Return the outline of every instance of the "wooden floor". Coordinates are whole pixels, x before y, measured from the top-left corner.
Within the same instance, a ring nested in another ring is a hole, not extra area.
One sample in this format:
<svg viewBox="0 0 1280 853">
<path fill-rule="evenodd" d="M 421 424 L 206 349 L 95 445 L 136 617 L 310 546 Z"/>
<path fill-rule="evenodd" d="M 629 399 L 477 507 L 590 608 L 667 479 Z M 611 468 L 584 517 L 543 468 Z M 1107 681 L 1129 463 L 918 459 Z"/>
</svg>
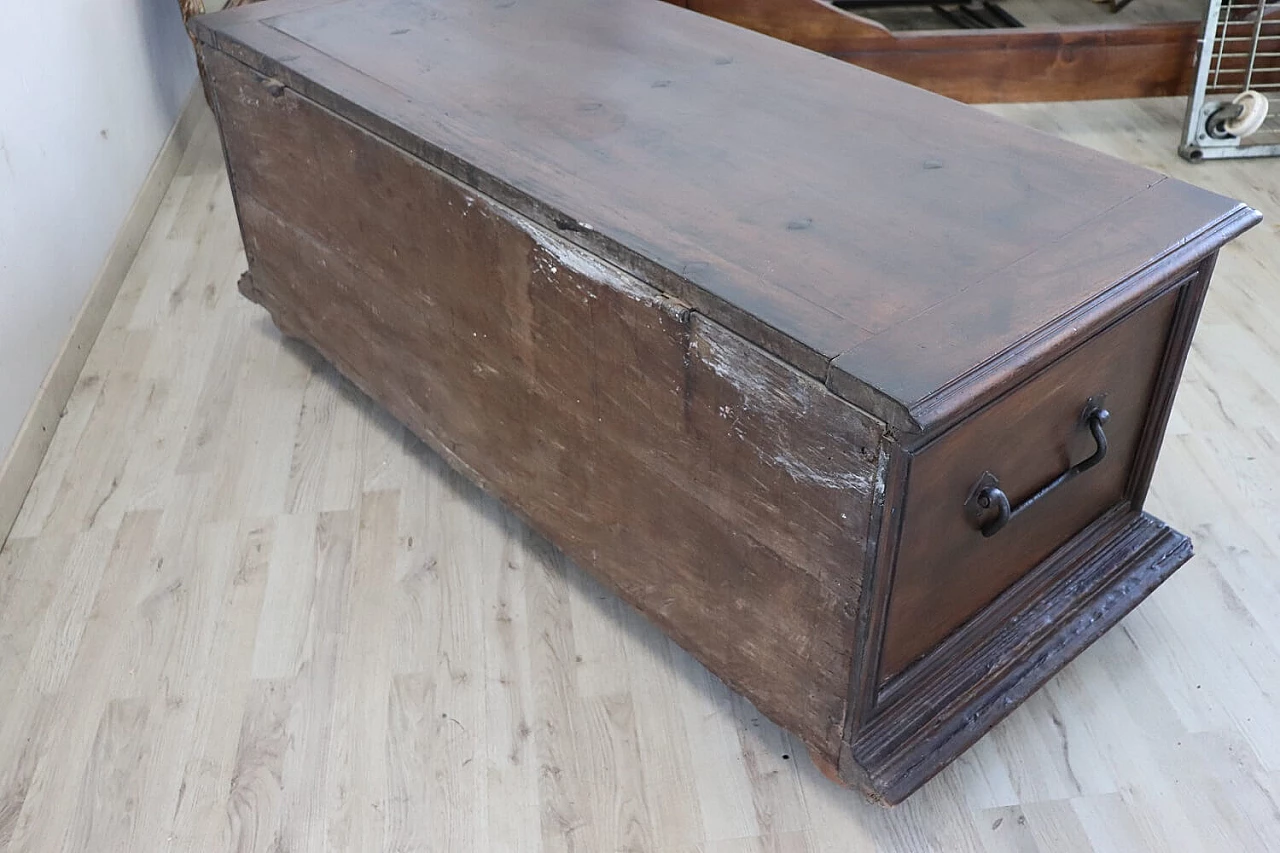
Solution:
<svg viewBox="0 0 1280 853">
<path fill-rule="evenodd" d="M 76 390 L 0 562 L 0 848 L 16 851 L 671 851 L 1245 851 L 1280 849 L 1280 270 L 1280 161 L 1185 166 L 1174 158 L 1180 102 L 1002 107 L 999 113 L 1238 196 L 1262 208 L 1271 220 L 1226 250 L 1206 309 L 1154 486 L 1152 509 L 1194 535 L 1200 555 L 1125 621 L 908 803 L 891 811 L 869 805 L 821 777 L 795 742 L 425 449 L 301 346 L 286 342 L 233 288 L 244 262 L 216 140 L 207 122 L 172 187 Z"/>
</svg>

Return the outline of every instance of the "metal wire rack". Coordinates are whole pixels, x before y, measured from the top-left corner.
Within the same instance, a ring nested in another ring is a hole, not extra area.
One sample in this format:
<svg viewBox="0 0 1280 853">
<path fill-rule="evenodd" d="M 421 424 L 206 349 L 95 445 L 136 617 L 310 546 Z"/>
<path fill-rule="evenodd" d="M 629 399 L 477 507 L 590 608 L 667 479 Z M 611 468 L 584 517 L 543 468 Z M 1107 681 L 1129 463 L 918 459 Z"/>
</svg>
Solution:
<svg viewBox="0 0 1280 853">
<path fill-rule="evenodd" d="M 1180 153 L 1189 161 L 1280 155 L 1280 0 L 1209 0 L 1197 61 L 1195 83 L 1188 104 Z"/>
</svg>

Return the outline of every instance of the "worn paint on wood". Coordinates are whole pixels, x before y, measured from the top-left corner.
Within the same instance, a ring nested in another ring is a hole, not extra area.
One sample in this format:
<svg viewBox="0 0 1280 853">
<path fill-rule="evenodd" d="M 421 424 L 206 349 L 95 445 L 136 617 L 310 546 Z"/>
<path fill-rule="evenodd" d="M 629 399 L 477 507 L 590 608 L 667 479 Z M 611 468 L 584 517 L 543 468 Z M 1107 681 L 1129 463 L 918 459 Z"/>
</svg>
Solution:
<svg viewBox="0 0 1280 853">
<path fill-rule="evenodd" d="M 829 755 L 838 749 L 872 493 L 878 476 L 880 431 L 816 382 L 701 315 L 289 91 L 272 99 L 259 79 L 233 61 L 214 53 L 205 64 L 219 91 L 218 105 L 251 260 L 250 296 L 270 308 L 284 330 L 312 343 L 357 383 L 622 593 L 764 710 Z"/>
</svg>

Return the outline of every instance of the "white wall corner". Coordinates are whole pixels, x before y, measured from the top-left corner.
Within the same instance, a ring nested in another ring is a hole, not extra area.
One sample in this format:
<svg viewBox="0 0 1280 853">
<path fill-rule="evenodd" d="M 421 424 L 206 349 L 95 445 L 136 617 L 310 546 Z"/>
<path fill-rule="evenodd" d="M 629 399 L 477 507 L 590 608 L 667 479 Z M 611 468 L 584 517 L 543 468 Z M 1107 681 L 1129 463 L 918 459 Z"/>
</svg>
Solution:
<svg viewBox="0 0 1280 853">
<path fill-rule="evenodd" d="M 100 332 L 197 127 L 209 109 L 201 85 L 197 80 L 142 184 L 66 336 L 0 466 L 0 545 L 6 540 L 51 443 L 64 410 L 94 344 Z"/>
</svg>

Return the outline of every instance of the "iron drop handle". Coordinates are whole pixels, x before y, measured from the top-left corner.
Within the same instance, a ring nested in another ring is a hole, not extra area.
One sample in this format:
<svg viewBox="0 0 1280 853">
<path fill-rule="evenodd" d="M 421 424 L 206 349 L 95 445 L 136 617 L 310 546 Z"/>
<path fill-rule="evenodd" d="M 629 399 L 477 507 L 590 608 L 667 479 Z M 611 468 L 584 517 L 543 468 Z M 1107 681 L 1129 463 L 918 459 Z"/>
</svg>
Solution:
<svg viewBox="0 0 1280 853">
<path fill-rule="evenodd" d="M 1008 496 L 1000 487 L 999 479 L 989 471 L 984 473 L 972 490 L 964 507 L 984 537 L 992 537 L 1001 530 L 1015 517 L 1060 486 L 1099 464 L 1105 459 L 1109 446 L 1104 428 L 1111 414 L 1093 397 L 1086 406 L 1083 418 L 1096 443 L 1096 450 L 1090 457 L 1072 466 L 1042 487 L 1015 507 L 1011 506 Z M 995 510 L 995 517 L 988 517 L 993 506 Z"/>
</svg>

